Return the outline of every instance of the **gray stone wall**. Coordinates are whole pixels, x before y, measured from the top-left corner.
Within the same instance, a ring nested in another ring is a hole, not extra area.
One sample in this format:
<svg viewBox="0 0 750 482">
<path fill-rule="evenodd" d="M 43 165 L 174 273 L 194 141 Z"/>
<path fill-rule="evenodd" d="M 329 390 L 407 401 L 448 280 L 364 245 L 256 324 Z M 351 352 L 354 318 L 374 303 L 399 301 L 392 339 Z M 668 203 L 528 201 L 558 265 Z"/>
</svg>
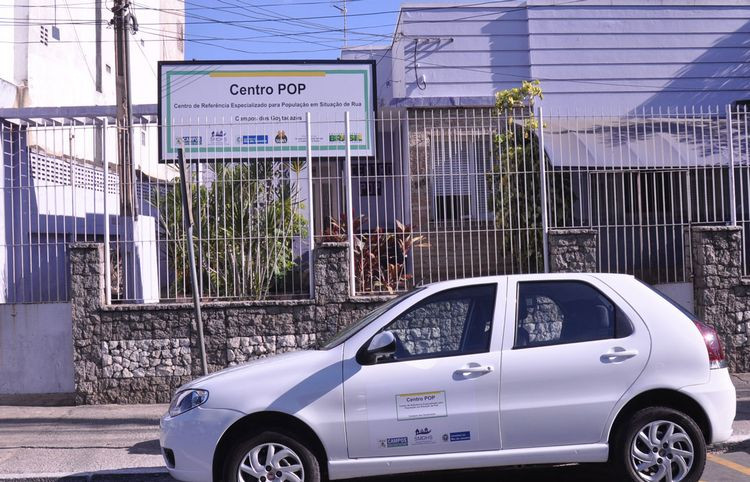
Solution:
<svg viewBox="0 0 750 482">
<path fill-rule="evenodd" d="M 201 375 L 200 355 L 197 346 L 197 331 L 191 304 L 109 305 L 104 304 L 103 246 L 98 244 L 75 244 L 70 249 L 70 280 L 73 324 L 75 384 L 76 404 L 124 403 L 166 403 L 177 387 Z M 349 298 L 348 294 L 347 243 L 326 243 L 317 247 L 314 269 L 315 300 L 206 303 L 202 305 L 208 365 L 211 372 L 256 358 L 298 349 L 310 348 L 327 339 L 340 329 L 363 315 L 390 297 Z"/>
<path fill-rule="evenodd" d="M 541 296 L 537 296 L 533 302 L 533 307 L 528 309 L 527 315 L 521 322 L 522 326 L 525 328 L 529 335 L 529 341 L 533 343 L 542 343 L 560 339 L 562 328 L 562 322 L 565 318 L 556 303 L 547 297 Z"/>
<path fill-rule="evenodd" d="M 440 302 L 427 304 L 407 314 L 391 325 L 390 329 L 395 333 L 402 342 L 406 351 L 413 355 L 419 355 L 447 351 L 454 351 L 459 349 L 464 324 L 468 314 L 469 302 L 465 300 L 447 300 Z"/>
<path fill-rule="evenodd" d="M 710 227 L 694 227 L 691 235 L 693 259 L 695 311 L 699 319 L 715 327 L 721 337 L 731 370 L 737 372 L 750 372 L 750 279 L 743 277 L 742 258 L 742 228 L 727 226 L 712 226 Z"/>
<path fill-rule="evenodd" d="M 72 311 L 76 404 L 168 402 L 175 388 L 201 374 L 196 328 L 191 304 L 121 305 L 104 305 L 103 245 L 78 243 L 70 248 L 70 284 Z M 326 243 L 317 247 L 314 267 L 315 299 L 257 302 L 209 303 L 203 305 L 208 365 L 211 372 L 260 357 L 297 349 L 313 347 L 387 299 L 383 297 L 351 298 L 348 294 L 347 243 Z M 691 231 L 696 313 L 701 319 L 717 328 L 724 343 L 731 369 L 739 372 L 750 371 L 750 280 L 742 275 L 742 230 L 734 227 L 696 227 Z M 597 235 L 592 230 L 552 230 L 549 234 L 550 270 L 572 272 L 597 271 Z M 535 339 L 543 340 L 558 333 L 559 327 L 542 311 L 529 314 L 523 323 Z M 449 344 L 452 334 L 438 330 L 433 338 Z M 414 329 L 435 331 L 436 327 L 425 324 Z"/>
<path fill-rule="evenodd" d="M 550 269 L 551 272 L 598 272 L 598 240 L 596 231 L 588 229 L 553 229 L 548 232 Z"/>
</svg>

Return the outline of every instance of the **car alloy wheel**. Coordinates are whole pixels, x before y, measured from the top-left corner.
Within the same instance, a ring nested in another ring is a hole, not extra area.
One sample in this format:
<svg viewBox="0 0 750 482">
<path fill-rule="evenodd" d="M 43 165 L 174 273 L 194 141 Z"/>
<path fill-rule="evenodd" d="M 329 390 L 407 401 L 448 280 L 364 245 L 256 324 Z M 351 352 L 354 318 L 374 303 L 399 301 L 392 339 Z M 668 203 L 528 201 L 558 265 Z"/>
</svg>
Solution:
<svg viewBox="0 0 750 482">
<path fill-rule="evenodd" d="M 638 431 L 631 445 L 630 452 L 630 460 L 635 471 L 641 479 L 647 482 L 665 481 L 670 482 L 682 482 L 690 472 L 695 458 L 693 443 L 688 434 L 679 424 L 666 420 L 657 420 L 647 424 Z"/>
<path fill-rule="evenodd" d="M 322 482 L 320 461 L 311 449 L 313 445 L 307 437 L 283 427 L 278 427 L 251 434 L 244 440 L 237 440 L 235 446 L 224 460 L 223 477 L 224 482 Z"/>
<path fill-rule="evenodd" d="M 244 482 L 264 482 L 268 481 L 285 482 L 301 482 L 305 481 L 303 464 L 299 456 L 291 449 L 279 443 L 263 443 L 252 448 L 243 458 L 238 469 L 237 480 Z"/>
<path fill-rule="evenodd" d="M 698 482 L 704 470 L 706 461 L 706 446 L 703 434 L 694 420 L 685 413 L 665 406 L 654 406 L 644 408 L 621 420 L 612 435 L 610 464 L 612 480 L 632 482 Z"/>
</svg>

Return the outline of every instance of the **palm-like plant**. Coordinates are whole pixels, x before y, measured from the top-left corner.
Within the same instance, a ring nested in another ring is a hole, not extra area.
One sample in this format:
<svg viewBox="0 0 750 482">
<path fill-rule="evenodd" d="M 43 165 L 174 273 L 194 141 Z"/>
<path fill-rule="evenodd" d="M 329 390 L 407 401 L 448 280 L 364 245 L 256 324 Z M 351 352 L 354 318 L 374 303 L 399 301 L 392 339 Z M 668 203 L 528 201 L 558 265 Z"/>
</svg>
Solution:
<svg viewBox="0 0 750 482">
<path fill-rule="evenodd" d="M 195 185 L 191 191 L 192 206 L 196 227 L 198 267 L 204 295 L 220 297 L 245 297 L 260 299 L 267 297 L 273 286 L 295 267 L 293 241 L 306 234 L 306 220 L 300 213 L 303 207 L 296 183 L 290 180 L 289 170 L 301 171 L 304 165 L 287 165 L 278 161 L 256 161 L 227 166 L 217 163 L 213 168 L 214 180 L 206 185 Z M 187 246 L 183 231 L 180 186 L 177 182 L 167 193 L 151 200 L 159 210 L 159 222 L 167 243 L 168 263 L 177 288 L 182 287 L 184 297 L 191 293 L 187 268 Z"/>
</svg>

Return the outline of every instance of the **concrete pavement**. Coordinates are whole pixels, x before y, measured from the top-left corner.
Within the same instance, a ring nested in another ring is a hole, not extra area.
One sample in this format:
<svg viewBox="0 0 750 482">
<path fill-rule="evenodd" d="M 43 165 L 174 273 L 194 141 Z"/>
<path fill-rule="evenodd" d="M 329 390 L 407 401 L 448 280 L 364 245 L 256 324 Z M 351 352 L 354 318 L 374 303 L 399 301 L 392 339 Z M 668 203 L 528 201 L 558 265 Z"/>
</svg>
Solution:
<svg viewBox="0 0 750 482">
<path fill-rule="evenodd" d="M 167 405 L 107 405 L 102 406 L 54 407 L 0 407 L 0 481 L 15 480 L 33 481 L 38 480 L 78 480 L 151 480 L 157 475 L 163 480 L 172 480 L 166 476 L 158 441 L 158 419 L 167 409 Z"/>
<path fill-rule="evenodd" d="M 29 482 L 68 481 L 171 481 L 164 468 L 158 441 L 158 419 L 167 409 L 166 405 L 108 405 L 102 406 L 54 407 L 32 407 L 0 406 L 0 482 L 17 481 Z M 738 410 L 734 425 L 735 433 L 729 443 L 714 448 L 702 480 L 706 482 L 750 480 L 750 373 L 734 376 L 738 397 Z M 603 474 L 599 466 L 566 466 L 554 468 L 508 469 L 479 472 L 482 479 L 522 481 L 541 480 L 600 481 Z M 457 480 L 454 475 L 429 474 L 424 476 L 398 477 L 398 481 L 411 482 Z M 475 479 L 476 472 L 466 472 L 466 480 Z M 367 479 L 371 482 L 397 480 L 392 478 Z"/>
</svg>

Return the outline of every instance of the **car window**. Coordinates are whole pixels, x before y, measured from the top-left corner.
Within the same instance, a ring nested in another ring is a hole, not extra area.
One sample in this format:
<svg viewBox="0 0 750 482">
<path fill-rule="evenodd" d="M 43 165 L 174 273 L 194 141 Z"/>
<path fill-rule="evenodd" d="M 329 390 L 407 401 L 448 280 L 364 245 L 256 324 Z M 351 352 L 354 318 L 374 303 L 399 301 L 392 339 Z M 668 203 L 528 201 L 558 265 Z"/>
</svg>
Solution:
<svg viewBox="0 0 750 482">
<path fill-rule="evenodd" d="M 576 281 L 543 281 L 539 282 L 520 282 L 518 288 L 515 348 L 519 348 L 581 342 L 624 337 L 632 334 L 632 325 L 623 312 L 610 300 L 598 290 L 588 283 Z"/>
<path fill-rule="evenodd" d="M 420 287 L 403 294 L 390 300 L 376 308 L 357 321 L 345 327 L 335 335 L 328 341 L 321 346 L 320 350 L 329 350 L 343 343 L 371 322 L 394 306 L 424 289 L 424 287 Z"/>
<path fill-rule="evenodd" d="M 441 292 L 427 298 L 400 315 L 380 331 L 390 331 L 395 335 L 397 347 L 395 355 L 382 361 L 391 361 L 484 352 L 489 350 L 497 284 L 488 284 L 452 289 Z"/>
</svg>

